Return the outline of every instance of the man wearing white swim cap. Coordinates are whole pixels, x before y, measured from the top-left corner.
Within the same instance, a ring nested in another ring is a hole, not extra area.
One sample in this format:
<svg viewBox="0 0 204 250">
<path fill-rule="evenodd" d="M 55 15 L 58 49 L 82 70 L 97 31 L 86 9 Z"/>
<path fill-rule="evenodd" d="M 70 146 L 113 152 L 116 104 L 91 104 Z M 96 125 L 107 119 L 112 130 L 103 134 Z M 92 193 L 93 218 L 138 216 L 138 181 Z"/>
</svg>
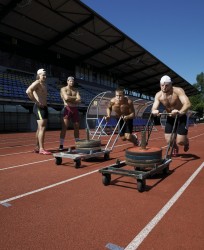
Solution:
<svg viewBox="0 0 204 250">
<path fill-rule="evenodd" d="M 189 109 L 191 106 L 191 104 L 183 89 L 179 87 L 173 87 L 171 78 L 167 75 L 166 75 L 161 78 L 160 82 L 160 86 L 161 90 L 157 93 L 156 93 L 154 102 L 152 108 L 152 114 L 156 116 L 160 115 L 159 114 L 159 110 L 158 110 L 160 103 L 165 107 L 166 111 L 166 112 L 171 114 L 171 116 L 167 116 L 167 119 L 165 127 L 165 138 L 167 142 L 168 143 L 169 143 L 172 131 L 175 118 L 175 117 L 178 113 L 179 116 L 179 124 L 177 130 L 177 136 L 175 145 L 173 151 L 173 156 L 177 156 L 179 150 L 178 145 L 182 145 L 184 146 L 184 150 L 186 153 L 189 149 L 189 141 L 187 137 L 188 131 L 188 121 L 187 116 L 186 114 Z"/>
<path fill-rule="evenodd" d="M 31 100 L 35 102 L 34 106 L 33 111 L 36 116 L 38 127 L 36 134 L 36 147 L 34 150 L 34 152 L 45 155 L 48 155 L 52 153 L 44 149 L 44 141 L 47 122 L 48 117 L 47 96 L 46 75 L 46 71 L 43 69 L 39 69 L 37 72 L 36 82 L 35 80 L 27 89 L 26 92 L 28 96 Z"/>
</svg>

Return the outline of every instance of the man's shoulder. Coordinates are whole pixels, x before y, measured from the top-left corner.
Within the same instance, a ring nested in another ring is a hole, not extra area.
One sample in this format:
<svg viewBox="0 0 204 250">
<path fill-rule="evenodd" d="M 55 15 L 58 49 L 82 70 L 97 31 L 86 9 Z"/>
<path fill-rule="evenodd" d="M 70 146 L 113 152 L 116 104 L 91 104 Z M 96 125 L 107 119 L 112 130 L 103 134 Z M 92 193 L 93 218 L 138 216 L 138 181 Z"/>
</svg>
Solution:
<svg viewBox="0 0 204 250">
<path fill-rule="evenodd" d="M 157 98 L 161 97 L 162 95 L 162 91 L 161 90 L 157 92 L 155 96 Z"/>
<path fill-rule="evenodd" d="M 127 96 L 124 97 L 125 102 L 130 104 L 133 103 L 133 100 L 131 99 Z"/>
<path fill-rule="evenodd" d="M 181 96 L 186 95 L 184 90 L 182 89 L 184 88 L 178 87 L 173 87 L 173 93 L 178 96 Z"/>
<path fill-rule="evenodd" d="M 61 88 L 61 92 L 62 91 L 68 92 L 69 90 L 68 86 L 65 86 Z"/>
<path fill-rule="evenodd" d="M 109 100 L 111 101 L 109 102 L 114 103 L 116 98 L 114 97 Z"/>
<path fill-rule="evenodd" d="M 173 91 L 176 92 L 181 92 L 182 91 L 183 93 L 183 89 L 180 87 L 173 87 Z"/>
<path fill-rule="evenodd" d="M 67 86 L 65 86 L 60 88 L 62 89 L 60 90 L 67 89 Z"/>
<path fill-rule="evenodd" d="M 39 80 L 35 80 L 35 81 L 31 83 L 30 87 L 36 89 L 40 86 L 40 81 Z"/>
</svg>

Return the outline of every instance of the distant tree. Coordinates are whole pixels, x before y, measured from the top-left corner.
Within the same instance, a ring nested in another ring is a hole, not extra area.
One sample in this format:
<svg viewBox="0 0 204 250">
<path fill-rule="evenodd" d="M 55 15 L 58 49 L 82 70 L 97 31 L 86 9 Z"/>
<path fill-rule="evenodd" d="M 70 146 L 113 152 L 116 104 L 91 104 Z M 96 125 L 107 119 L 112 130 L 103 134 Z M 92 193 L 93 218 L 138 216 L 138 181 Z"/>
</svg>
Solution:
<svg viewBox="0 0 204 250">
<path fill-rule="evenodd" d="M 199 117 L 203 117 L 204 115 L 204 74 L 202 71 L 196 78 L 197 83 L 196 83 L 192 85 L 200 91 L 200 93 L 199 94 L 195 96 L 191 96 L 190 99 L 192 106 L 191 108 L 192 110 L 197 112 Z"/>
</svg>

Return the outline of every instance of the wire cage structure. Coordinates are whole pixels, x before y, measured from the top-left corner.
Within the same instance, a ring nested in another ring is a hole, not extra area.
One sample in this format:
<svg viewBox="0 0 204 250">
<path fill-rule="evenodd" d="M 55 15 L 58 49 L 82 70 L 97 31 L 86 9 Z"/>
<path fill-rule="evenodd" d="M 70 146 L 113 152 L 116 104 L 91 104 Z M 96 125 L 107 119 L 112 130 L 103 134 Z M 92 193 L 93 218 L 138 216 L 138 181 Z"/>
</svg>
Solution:
<svg viewBox="0 0 204 250">
<path fill-rule="evenodd" d="M 96 130 L 99 126 L 101 130 L 97 131 L 102 135 L 107 135 L 106 130 L 105 132 L 105 127 L 110 129 L 116 125 L 117 124 L 116 115 L 114 111 L 112 111 L 110 120 L 107 124 L 104 118 L 107 114 L 107 112 L 106 111 L 111 100 L 111 99 L 115 97 L 115 92 L 113 91 L 107 91 L 99 94 L 94 97 L 91 101 L 87 109 L 86 116 L 86 126 L 89 131 L 90 134 L 94 134 Z M 147 100 L 132 96 L 128 96 L 133 102 L 134 107 L 135 111 L 135 117 L 133 121 L 134 126 L 145 126 L 147 121 L 146 119 L 143 119 L 143 115 L 147 108 L 151 105 L 152 105 L 153 101 Z"/>
</svg>

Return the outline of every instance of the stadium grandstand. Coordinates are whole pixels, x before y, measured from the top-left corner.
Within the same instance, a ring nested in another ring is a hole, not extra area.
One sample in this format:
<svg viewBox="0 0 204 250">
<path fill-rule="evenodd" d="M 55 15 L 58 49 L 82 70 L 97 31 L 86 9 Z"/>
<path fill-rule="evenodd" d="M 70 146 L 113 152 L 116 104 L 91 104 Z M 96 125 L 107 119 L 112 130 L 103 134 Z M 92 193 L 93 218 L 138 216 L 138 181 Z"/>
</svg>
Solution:
<svg viewBox="0 0 204 250">
<path fill-rule="evenodd" d="M 141 120 L 145 114 L 149 113 L 151 108 L 149 103 L 153 101 L 154 95 L 160 88 L 159 81 L 162 76 L 167 74 L 172 78 L 174 86 L 182 87 L 188 96 L 197 95 L 198 91 L 188 82 L 132 39 L 118 29 L 79 0 L 64 1 L 44 0 L 5 0 L 0 2 L 0 113 L 1 117 L 0 126 L 0 131 L 32 131 L 36 129 L 32 112 L 33 103 L 28 98 L 25 92 L 28 86 L 35 80 L 36 72 L 39 68 L 44 68 L 47 73 L 49 116 L 48 129 L 57 129 L 61 127 L 60 120 L 63 104 L 60 95 L 60 88 L 66 85 L 66 80 L 69 75 L 75 76 L 76 87 L 80 92 L 82 99 L 79 109 L 82 121 L 81 128 L 86 126 L 86 113 L 91 101 L 98 95 L 105 91 L 113 92 L 119 86 L 124 88 L 126 95 L 131 96 L 137 105 L 138 99 L 147 104 L 137 118 Z"/>
</svg>

